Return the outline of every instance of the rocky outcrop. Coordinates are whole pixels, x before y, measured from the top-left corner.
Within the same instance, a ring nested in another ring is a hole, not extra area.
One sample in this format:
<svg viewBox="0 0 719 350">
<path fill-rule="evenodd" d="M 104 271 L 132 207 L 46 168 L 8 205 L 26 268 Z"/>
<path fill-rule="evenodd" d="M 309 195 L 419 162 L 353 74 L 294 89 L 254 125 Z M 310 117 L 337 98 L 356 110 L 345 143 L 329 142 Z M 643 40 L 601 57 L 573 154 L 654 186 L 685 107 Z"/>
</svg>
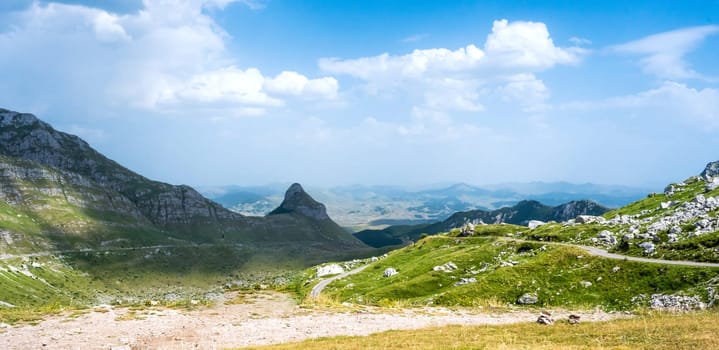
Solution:
<svg viewBox="0 0 719 350">
<path fill-rule="evenodd" d="M 316 201 L 308 194 L 307 194 L 299 183 L 293 183 L 286 192 L 284 199 L 280 206 L 267 215 L 272 215 L 288 213 L 296 213 L 315 220 L 331 220 L 327 214 L 325 205 Z"/>
<path fill-rule="evenodd" d="M 705 168 L 701 173 L 700 176 L 706 179 L 717 177 L 719 177 L 719 161 L 715 161 L 707 164 Z"/>
</svg>

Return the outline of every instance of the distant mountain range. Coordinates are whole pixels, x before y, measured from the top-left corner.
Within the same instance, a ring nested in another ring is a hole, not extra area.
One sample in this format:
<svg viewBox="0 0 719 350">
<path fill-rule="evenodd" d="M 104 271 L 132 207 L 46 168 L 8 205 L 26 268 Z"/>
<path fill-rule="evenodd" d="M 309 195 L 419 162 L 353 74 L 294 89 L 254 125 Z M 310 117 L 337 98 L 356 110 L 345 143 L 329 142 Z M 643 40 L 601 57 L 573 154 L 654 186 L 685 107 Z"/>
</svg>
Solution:
<svg viewBox="0 0 719 350">
<path fill-rule="evenodd" d="M 442 221 L 459 211 L 480 210 L 489 211 L 503 207 L 512 206 L 523 200 L 534 200 L 550 206 L 555 206 L 576 200 L 590 200 L 606 207 L 620 207 L 644 197 L 651 190 L 631 187 L 590 184 L 575 184 L 564 182 L 545 183 L 541 182 L 492 185 L 479 187 L 462 183 L 419 190 L 412 190 L 391 186 L 347 186 L 327 188 L 308 187 L 316 198 L 327 205 L 329 215 L 341 225 L 357 231 L 370 228 L 383 228 L 389 225 L 410 225 Z M 247 215 L 264 215 L 278 206 L 282 199 L 282 192 L 288 184 L 273 184 L 265 186 L 244 187 L 240 186 L 210 187 L 200 187 L 200 191 L 215 201 L 234 211 Z"/>
<path fill-rule="evenodd" d="M 434 234 L 442 232 L 447 232 L 455 228 L 459 228 L 468 223 L 479 224 L 479 223 L 492 224 L 505 223 L 519 225 L 527 225 L 529 221 L 536 220 L 545 222 L 552 221 L 562 222 L 575 218 L 580 215 L 602 215 L 610 209 L 594 202 L 585 200 L 574 201 L 553 207 L 531 200 L 524 200 L 511 207 L 505 207 L 491 211 L 481 210 L 474 210 L 455 213 L 445 220 L 431 224 L 391 226 L 380 230 L 363 230 L 353 235 L 370 246 L 379 247 L 405 244 L 419 239 L 422 234 Z"/>
</svg>

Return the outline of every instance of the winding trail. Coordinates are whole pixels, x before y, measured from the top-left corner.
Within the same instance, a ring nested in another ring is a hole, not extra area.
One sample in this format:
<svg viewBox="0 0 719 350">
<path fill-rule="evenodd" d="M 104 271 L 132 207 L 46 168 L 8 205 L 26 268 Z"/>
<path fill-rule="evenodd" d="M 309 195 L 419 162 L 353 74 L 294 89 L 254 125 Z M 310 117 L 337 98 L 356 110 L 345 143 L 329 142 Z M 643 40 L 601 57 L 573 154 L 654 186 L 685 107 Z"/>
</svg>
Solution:
<svg viewBox="0 0 719 350">
<path fill-rule="evenodd" d="M 564 246 L 582 249 L 591 255 L 610 259 L 630 261 L 658 264 L 684 266 L 719 268 L 719 263 L 700 262 L 677 260 L 668 260 L 637 257 L 612 253 L 599 248 L 588 246 L 557 242 L 550 242 L 518 239 L 502 237 L 498 237 L 502 240 L 521 242 L 540 243 L 551 245 Z M 337 280 L 361 272 L 370 265 L 364 265 L 364 266 L 351 270 L 330 278 L 323 280 L 313 287 L 310 293 L 310 298 L 317 298 L 326 287 L 331 283 Z"/>
<path fill-rule="evenodd" d="M 588 246 L 557 242 L 551 242 L 531 240 L 525 240 L 501 237 L 502 240 L 507 240 L 520 242 L 539 243 L 551 245 L 565 246 L 582 249 L 591 255 L 602 257 L 610 259 L 631 261 L 647 263 L 670 265 L 702 267 L 708 267 L 719 268 L 719 263 L 700 262 L 680 260 L 670 260 L 647 258 L 637 257 L 612 253 L 599 248 Z"/>
<path fill-rule="evenodd" d="M 310 293 L 310 298 L 317 298 L 325 287 L 334 281 L 360 272 L 367 268 L 369 264 L 343 273 L 327 279 L 323 280 L 313 287 Z"/>
</svg>

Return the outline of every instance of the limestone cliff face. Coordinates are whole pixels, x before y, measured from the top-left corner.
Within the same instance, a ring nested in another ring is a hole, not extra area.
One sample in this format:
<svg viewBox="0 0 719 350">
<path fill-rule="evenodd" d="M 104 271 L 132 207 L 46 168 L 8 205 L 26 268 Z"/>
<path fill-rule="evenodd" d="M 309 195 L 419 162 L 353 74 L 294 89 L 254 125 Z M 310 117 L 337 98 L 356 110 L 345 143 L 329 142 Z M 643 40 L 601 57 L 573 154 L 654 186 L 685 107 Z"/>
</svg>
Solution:
<svg viewBox="0 0 719 350">
<path fill-rule="evenodd" d="M 331 220 L 327 214 L 325 205 L 316 201 L 308 194 L 307 194 L 299 183 L 293 183 L 286 192 L 284 199 L 280 206 L 267 215 L 273 215 L 285 213 L 296 213 L 315 220 Z"/>
<path fill-rule="evenodd" d="M 241 219 L 241 215 L 230 211 L 205 198 L 189 186 L 175 186 L 150 180 L 131 171 L 104 156 L 92 148 L 84 141 L 76 136 L 57 131 L 48 124 L 31 115 L 0 109 L 0 155 L 28 160 L 50 167 L 81 175 L 94 182 L 111 190 L 121 194 L 134 203 L 146 218 L 155 224 L 162 226 L 199 222 L 207 224 L 224 220 Z"/>
</svg>

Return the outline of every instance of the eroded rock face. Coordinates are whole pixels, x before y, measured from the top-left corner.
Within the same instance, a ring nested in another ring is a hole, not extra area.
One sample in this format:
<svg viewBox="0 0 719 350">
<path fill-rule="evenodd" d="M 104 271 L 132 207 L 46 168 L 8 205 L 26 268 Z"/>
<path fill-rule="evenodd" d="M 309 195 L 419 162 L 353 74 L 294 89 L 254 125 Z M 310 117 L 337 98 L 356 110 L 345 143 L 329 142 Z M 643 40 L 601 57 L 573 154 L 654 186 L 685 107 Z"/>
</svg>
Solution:
<svg viewBox="0 0 719 350">
<path fill-rule="evenodd" d="M 316 220 L 331 220 L 327 214 L 325 205 L 316 201 L 308 194 L 307 194 L 299 183 L 293 183 L 286 192 L 284 200 L 279 207 L 267 215 L 273 215 L 287 213 L 297 213 Z"/>
<path fill-rule="evenodd" d="M 31 161 L 69 173 L 74 173 L 100 186 L 120 194 L 133 203 L 151 223 L 162 226 L 195 222 L 206 223 L 229 219 L 240 219 L 241 215 L 232 212 L 205 198 L 189 186 L 176 186 L 149 180 L 112 161 L 93 149 L 79 137 L 60 132 L 31 114 L 19 113 L 0 109 L 0 155 Z"/>
</svg>

